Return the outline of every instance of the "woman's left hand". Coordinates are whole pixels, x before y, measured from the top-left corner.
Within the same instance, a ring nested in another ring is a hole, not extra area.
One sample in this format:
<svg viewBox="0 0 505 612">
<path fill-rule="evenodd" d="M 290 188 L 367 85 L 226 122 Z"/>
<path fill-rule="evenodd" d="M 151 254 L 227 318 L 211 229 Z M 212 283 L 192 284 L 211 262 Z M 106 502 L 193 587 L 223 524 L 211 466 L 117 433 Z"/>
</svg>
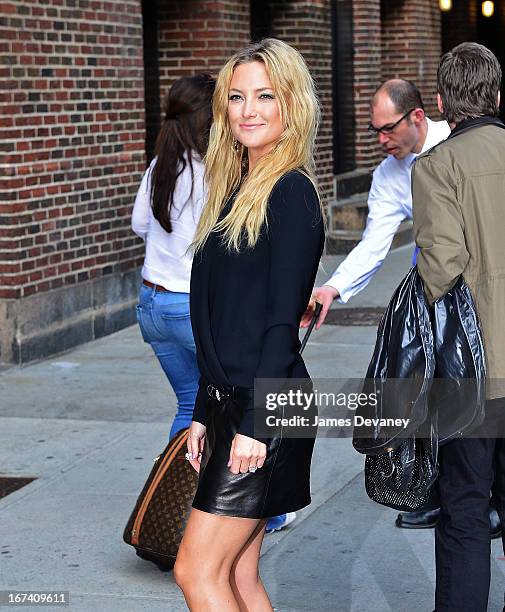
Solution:
<svg viewBox="0 0 505 612">
<path fill-rule="evenodd" d="M 244 435 L 237 433 L 232 442 L 228 466 L 233 474 L 246 473 L 249 471 L 255 471 L 263 466 L 266 458 L 266 444 Z"/>
</svg>

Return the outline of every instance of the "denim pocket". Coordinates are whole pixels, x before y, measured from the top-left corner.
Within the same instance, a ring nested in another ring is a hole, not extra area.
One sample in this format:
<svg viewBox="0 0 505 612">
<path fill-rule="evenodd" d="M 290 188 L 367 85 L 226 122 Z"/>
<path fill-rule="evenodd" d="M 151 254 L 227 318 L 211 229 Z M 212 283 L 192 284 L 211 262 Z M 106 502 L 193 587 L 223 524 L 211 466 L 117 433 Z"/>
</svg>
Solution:
<svg viewBox="0 0 505 612">
<path fill-rule="evenodd" d="M 189 319 L 190 315 L 189 306 L 189 301 L 167 304 L 166 304 L 161 307 L 159 311 L 159 315 L 162 320 L 169 321 Z"/>
<path fill-rule="evenodd" d="M 191 318 L 189 313 L 181 314 L 162 313 L 160 316 L 162 320 L 170 321 L 177 320 L 182 320 Z"/>
</svg>

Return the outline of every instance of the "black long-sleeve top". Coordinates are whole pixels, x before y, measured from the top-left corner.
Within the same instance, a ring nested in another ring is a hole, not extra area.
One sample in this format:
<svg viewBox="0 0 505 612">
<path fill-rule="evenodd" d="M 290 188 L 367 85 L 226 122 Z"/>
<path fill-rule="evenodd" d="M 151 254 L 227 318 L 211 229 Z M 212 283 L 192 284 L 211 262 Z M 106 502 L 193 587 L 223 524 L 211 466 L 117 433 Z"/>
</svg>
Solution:
<svg viewBox="0 0 505 612">
<path fill-rule="evenodd" d="M 211 233 L 204 246 L 194 257 L 191 277 L 190 300 L 191 318 L 201 376 L 201 380 L 192 419 L 205 425 L 206 384 L 233 385 L 254 389 L 254 378 L 307 378 L 308 374 L 299 350 L 299 323 L 309 301 L 324 243 L 324 227 L 318 197 L 310 180 L 299 171 L 291 171 L 279 179 L 270 195 L 267 213 L 267 221 L 254 248 L 243 246 L 239 253 L 227 249 L 218 233 Z M 254 438 L 254 404 L 252 398 L 245 410 L 239 432 Z M 221 214 L 225 215 L 233 204 L 233 196 Z"/>
</svg>

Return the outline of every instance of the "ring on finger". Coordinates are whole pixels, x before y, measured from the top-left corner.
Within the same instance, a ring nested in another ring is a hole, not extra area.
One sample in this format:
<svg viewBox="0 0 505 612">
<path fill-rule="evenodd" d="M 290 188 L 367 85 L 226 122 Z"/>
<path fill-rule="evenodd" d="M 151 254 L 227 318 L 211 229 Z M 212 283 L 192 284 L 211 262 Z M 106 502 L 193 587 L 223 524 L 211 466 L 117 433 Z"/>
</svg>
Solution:
<svg viewBox="0 0 505 612">
<path fill-rule="evenodd" d="M 255 473 L 257 471 L 258 467 L 255 465 L 251 465 L 250 467 L 249 465 L 248 471 L 251 473 Z"/>
</svg>

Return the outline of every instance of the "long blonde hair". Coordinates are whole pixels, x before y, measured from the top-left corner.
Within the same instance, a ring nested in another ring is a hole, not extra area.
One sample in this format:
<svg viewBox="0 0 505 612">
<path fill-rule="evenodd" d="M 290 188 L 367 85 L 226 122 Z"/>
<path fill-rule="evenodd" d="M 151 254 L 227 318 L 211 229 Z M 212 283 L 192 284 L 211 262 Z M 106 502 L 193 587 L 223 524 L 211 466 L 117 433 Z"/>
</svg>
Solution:
<svg viewBox="0 0 505 612">
<path fill-rule="evenodd" d="M 212 231 L 222 232 L 227 249 L 239 251 L 242 239 L 246 236 L 248 247 L 254 246 L 258 240 L 263 225 L 267 219 L 268 200 L 273 187 L 280 177 L 290 170 L 299 169 L 316 185 L 313 152 L 315 138 L 319 123 L 320 111 L 313 80 L 304 60 L 299 52 L 281 40 L 268 38 L 251 45 L 233 55 L 219 73 L 213 98 L 213 117 L 208 150 L 205 158 L 208 198 L 198 225 L 193 244 L 197 251 L 201 248 Z M 239 186 L 242 176 L 242 161 L 246 153 L 245 147 L 235 141 L 228 119 L 228 106 L 229 88 L 234 69 L 239 65 L 256 61 L 263 62 L 279 104 L 284 130 L 279 140 L 270 152 L 262 157 L 244 180 L 230 212 L 218 223 L 219 216 L 235 189 Z"/>
</svg>

